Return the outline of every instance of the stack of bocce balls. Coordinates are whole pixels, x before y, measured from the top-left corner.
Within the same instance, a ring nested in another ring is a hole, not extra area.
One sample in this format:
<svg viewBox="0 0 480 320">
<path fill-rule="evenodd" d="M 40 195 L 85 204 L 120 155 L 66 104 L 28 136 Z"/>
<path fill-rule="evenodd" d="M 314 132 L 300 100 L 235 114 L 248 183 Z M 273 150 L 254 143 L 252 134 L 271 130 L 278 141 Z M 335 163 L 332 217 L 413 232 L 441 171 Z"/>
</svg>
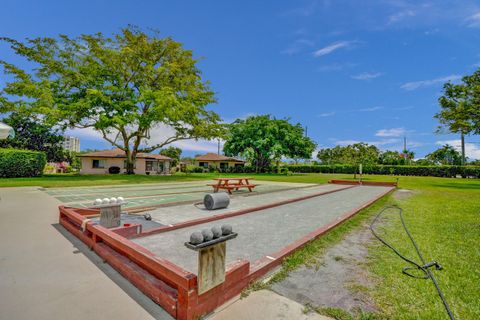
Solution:
<svg viewBox="0 0 480 320">
<path fill-rule="evenodd" d="M 100 205 L 106 205 L 111 204 L 109 205 L 116 204 L 123 204 L 125 201 L 123 197 L 113 197 L 111 198 L 107 198 L 101 199 L 99 198 L 94 201 L 93 205 L 97 206 Z"/>
<path fill-rule="evenodd" d="M 230 225 L 222 225 L 221 227 L 215 226 L 210 229 L 205 229 L 200 232 L 193 232 L 190 237 L 190 244 L 194 245 L 198 245 L 202 243 L 211 241 L 211 240 L 219 238 L 223 236 L 226 236 L 232 233 L 232 226 Z"/>
</svg>

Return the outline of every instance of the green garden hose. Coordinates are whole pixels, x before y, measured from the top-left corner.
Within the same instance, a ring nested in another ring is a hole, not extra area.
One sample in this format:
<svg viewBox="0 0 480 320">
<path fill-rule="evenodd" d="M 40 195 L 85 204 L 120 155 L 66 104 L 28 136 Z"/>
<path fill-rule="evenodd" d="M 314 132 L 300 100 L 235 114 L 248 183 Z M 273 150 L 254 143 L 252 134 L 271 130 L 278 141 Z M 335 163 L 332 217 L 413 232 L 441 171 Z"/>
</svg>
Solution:
<svg viewBox="0 0 480 320">
<path fill-rule="evenodd" d="M 431 279 L 434 284 L 439 295 L 443 303 L 447 313 L 451 320 L 455 320 L 454 316 L 433 274 L 430 270 L 430 267 L 435 267 L 437 271 L 443 269 L 438 262 L 434 261 L 426 263 L 417 244 L 406 226 L 403 216 L 403 209 L 397 206 L 387 206 L 377 213 L 377 214 L 370 224 L 370 229 L 376 238 L 390 249 L 403 260 L 411 264 L 413 266 L 403 268 L 402 272 L 408 276 L 419 279 Z M 403 255 L 396 249 L 377 234 L 374 228 L 374 224 L 379 220 L 380 216 L 392 208 L 399 216 L 405 231 L 416 251 L 422 263 L 420 264 L 410 259 Z M 423 271 L 423 276 L 418 276 L 409 272 L 413 269 Z"/>
</svg>

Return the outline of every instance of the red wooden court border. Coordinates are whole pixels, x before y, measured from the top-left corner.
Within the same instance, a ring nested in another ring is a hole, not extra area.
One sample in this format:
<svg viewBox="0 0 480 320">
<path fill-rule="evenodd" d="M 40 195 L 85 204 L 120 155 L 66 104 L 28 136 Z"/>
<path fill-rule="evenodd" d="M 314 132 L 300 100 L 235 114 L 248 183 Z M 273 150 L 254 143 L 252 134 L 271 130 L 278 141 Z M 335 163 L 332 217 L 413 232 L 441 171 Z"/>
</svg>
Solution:
<svg viewBox="0 0 480 320">
<path fill-rule="evenodd" d="M 353 185 L 375 186 L 397 187 L 397 182 L 382 182 L 370 181 L 350 180 L 337 180 L 333 179 L 335 180 L 329 180 L 328 183 L 332 184 Z"/>
<path fill-rule="evenodd" d="M 210 312 L 232 298 L 236 296 L 251 283 L 282 263 L 284 258 L 313 240 L 319 237 L 392 191 L 392 187 L 367 203 L 346 213 L 330 224 L 322 227 L 306 235 L 302 238 L 274 253 L 251 263 L 245 260 L 239 260 L 227 266 L 225 282 L 202 295 L 198 295 L 197 282 L 197 275 L 187 271 L 167 260 L 156 256 L 145 248 L 122 236 L 131 233 L 126 230 L 121 232 L 122 227 L 113 229 L 107 229 L 88 220 L 85 216 L 94 213 L 94 209 L 81 209 L 59 206 L 59 223 L 85 243 L 93 250 L 146 295 L 177 319 L 195 319 Z M 135 223 L 128 228 L 136 227 Z M 219 215 L 218 219 L 226 218 Z"/>
</svg>

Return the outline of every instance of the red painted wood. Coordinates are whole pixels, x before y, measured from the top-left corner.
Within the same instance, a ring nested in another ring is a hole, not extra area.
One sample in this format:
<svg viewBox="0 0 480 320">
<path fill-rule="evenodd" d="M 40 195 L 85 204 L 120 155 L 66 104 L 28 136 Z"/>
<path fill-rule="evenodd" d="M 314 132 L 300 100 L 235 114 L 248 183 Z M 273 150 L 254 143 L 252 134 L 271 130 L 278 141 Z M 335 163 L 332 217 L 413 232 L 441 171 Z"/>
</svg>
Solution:
<svg viewBox="0 0 480 320">
<path fill-rule="evenodd" d="M 128 226 L 121 226 L 116 228 L 112 228 L 109 230 L 124 237 L 128 239 L 133 237 L 141 233 L 142 229 L 142 225 L 137 223 L 134 223 Z"/>
<path fill-rule="evenodd" d="M 356 185 L 375 186 L 390 186 L 395 187 L 397 186 L 397 182 L 383 182 L 369 181 L 365 181 L 345 180 L 340 180 L 332 179 L 334 180 L 329 180 L 328 183 L 333 184 L 352 185 Z"/>
<path fill-rule="evenodd" d="M 99 225 L 90 226 L 92 232 L 102 239 L 107 244 L 150 272 L 158 277 L 163 281 L 173 286 L 179 286 L 185 288 L 190 288 L 196 284 L 196 275 L 187 271 L 167 260 L 156 257 L 153 253 L 141 246 Z"/>
<path fill-rule="evenodd" d="M 175 318 L 177 315 L 177 290 L 176 290 L 143 269 L 105 244 L 101 243 L 98 243 L 93 246 L 95 252 L 109 263 L 114 268 L 132 283 L 146 295 L 163 308 Z"/>
<path fill-rule="evenodd" d="M 224 283 L 199 296 L 197 292 L 197 280 L 196 275 L 184 270 L 167 260 L 156 257 L 151 252 L 127 239 L 121 235 L 122 231 L 107 229 L 88 221 L 85 232 L 81 230 L 80 225 L 85 218 L 74 209 L 60 206 L 60 223 L 77 237 L 94 248 L 94 250 L 142 291 L 178 319 L 187 320 L 195 319 L 212 311 L 216 308 L 237 295 L 252 282 L 282 263 L 283 259 L 294 251 L 322 235 L 395 189 L 391 188 L 367 203 L 348 212 L 332 223 L 316 230 L 269 256 L 275 259 L 265 257 L 256 261 L 252 265 L 247 261 L 238 261 L 228 266 Z M 174 226 L 171 230 L 197 224 L 270 208 L 281 205 L 351 188 L 355 186 L 344 188 L 284 201 L 273 204 L 216 216 L 205 219 L 199 219 Z"/>
</svg>

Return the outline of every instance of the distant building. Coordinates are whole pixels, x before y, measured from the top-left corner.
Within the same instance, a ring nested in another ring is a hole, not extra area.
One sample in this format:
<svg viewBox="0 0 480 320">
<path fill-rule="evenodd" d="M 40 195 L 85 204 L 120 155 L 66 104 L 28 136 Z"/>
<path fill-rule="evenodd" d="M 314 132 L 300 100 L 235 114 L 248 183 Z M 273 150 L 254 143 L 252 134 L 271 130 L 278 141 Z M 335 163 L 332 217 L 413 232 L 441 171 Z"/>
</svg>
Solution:
<svg viewBox="0 0 480 320">
<path fill-rule="evenodd" d="M 109 174 L 109 167 L 117 167 L 120 169 L 120 173 L 126 173 L 126 156 L 124 151 L 120 149 L 114 149 L 110 150 L 106 150 L 87 153 L 78 155 L 81 159 L 81 167 L 80 174 Z M 136 160 L 134 166 L 135 174 L 160 175 L 170 174 L 170 165 L 172 158 L 157 154 L 137 153 Z"/>
<path fill-rule="evenodd" d="M 79 138 L 71 136 L 64 136 L 63 147 L 64 149 L 75 152 L 80 152 L 80 142 Z"/>
<path fill-rule="evenodd" d="M 216 167 L 222 169 L 226 169 L 230 167 L 244 166 L 245 161 L 238 159 L 217 154 L 213 153 L 208 153 L 204 155 L 198 156 L 194 159 L 194 165 L 206 168 L 211 167 L 209 166 Z"/>
</svg>

